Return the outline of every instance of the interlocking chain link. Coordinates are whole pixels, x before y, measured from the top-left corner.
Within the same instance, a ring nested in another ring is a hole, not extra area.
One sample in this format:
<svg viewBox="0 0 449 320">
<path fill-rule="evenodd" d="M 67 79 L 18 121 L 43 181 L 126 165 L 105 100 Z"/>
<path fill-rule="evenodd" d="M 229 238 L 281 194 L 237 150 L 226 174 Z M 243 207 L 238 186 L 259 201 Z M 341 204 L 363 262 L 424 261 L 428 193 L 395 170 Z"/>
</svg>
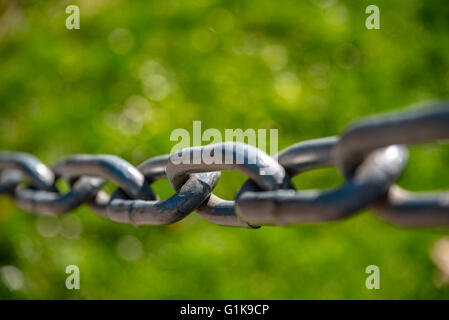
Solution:
<svg viewBox="0 0 449 320">
<path fill-rule="evenodd" d="M 167 225 L 181 220 L 194 211 L 207 220 L 217 225 L 255 228 L 265 225 L 282 225 L 300 223 L 316 223 L 346 218 L 365 208 L 369 208 L 389 223 L 405 226 L 449 226 L 449 193 L 425 194 L 415 194 L 402 189 L 394 183 L 401 174 L 407 162 L 408 150 L 406 146 L 449 139 L 449 102 L 439 102 L 426 107 L 363 119 L 349 126 L 340 137 L 321 138 L 298 143 L 289 147 L 273 157 L 250 145 L 232 142 L 183 149 L 171 155 L 164 155 L 151 158 L 136 167 L 121 158 L 111 155 L 74 155 L 60 161 L 50 169 L 32 155 L 20 152 L 0 152 L 0 194 L 8 194 L 21 209 L 43 215 L 62 215 L 85 203 L 99 216 L 118 222 L 136 225 Z M 291 178 L 307 171 L 332 166 L 338 167 L 345 180 L 341 185 L 333 190 L 319 191 L 297 191 L 291 182 Z M 249 178 L 239 190 L 234 201 L 223 200 L 212 193 L 223 170 L 233 170 L 245 174 Z M 161 178 L 167 178 L 174 190 L 174 194 L 166 200 L 158 200 L 150 185 Z M 233 159 L 233 161 L 212 162 L 200 157 L 198 162 L 178 163 L 174 160 L 182 154 L 190 159 L 195 155 L 204 153 L 218 155 L 218 159 Z M 108 179 L 117 185 L 117 189 L 111 196 L 101 189 Z M 70 190 L 63 195 L 56 186 L 57 179 L 64 179 L 70 186 Z"/>
</svg>

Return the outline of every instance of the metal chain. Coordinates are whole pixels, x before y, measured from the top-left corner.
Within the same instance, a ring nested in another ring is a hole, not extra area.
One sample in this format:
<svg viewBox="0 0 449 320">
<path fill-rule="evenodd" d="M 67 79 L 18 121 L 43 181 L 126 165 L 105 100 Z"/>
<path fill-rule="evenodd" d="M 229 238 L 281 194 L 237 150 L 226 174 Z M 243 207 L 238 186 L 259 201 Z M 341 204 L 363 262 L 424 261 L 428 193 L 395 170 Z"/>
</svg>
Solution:
<svg viewBox="0 0 449 320">
<path fill-rule="evenodd" d="M 60 215 L 71 211 L 85 203 L 99 216 L 118 222 L 136 225 L 167 225 L 181 220 L 194 211 L 207 220 L 217 225 L 255 228 L 265 225 L 279 225 L 322 222 L 346 218 L 365 208 L 369 208 L 385 220 L 396 225 L 409 226 L 449 226 L 449 194 L 415 194 L 402 189 L 395 183 L 407 163 L 408 149 L 404 146 L 437 141 L 449 138 L 449 102 L 439 102 L 427 107 L 367 118 L 349 126 L 340 137 L 321 138 L 298 143 L 289 147 L 273 157 L 254 147 L 240 143 L 229 142 L 185 149 L 173 154 L 154 157 L 135 167 L 121 158 L 111 155 L 73 155 L 57 163 L 50 169 L 32 155 L 19 152 L 0 152 L 0 194 L 8 194 L 19 208 L 42 215 Z M 345 179 L 335 190 L 319 191 L 297 191 L 289 179 L 306 171 L 332 166 L 338 167 Z M 223 200 L 212 193 L 223 170 L 239 171 L 249 178 L 239 190 L 234 201 Z M 178 164 L 174 159 L 181 154 L 189 158 L 200 153 L 214 153 L 224 159 L 235 159 L 232 163 L 224 161 L 220 164 L 204 160 Z M 161 178 L 167 178 L 175 191 L 174 195 L 163 201 L 158 200 L 150 185 Z M 63 195 L 56 186 L 57 179 L 63 179 L 69 183 L 71 190 Z M 102 188 L 108 179 L 119 187 L 111 196 L 105 193 Z M 244 161 L 236 163 L 239 156 Z"/>
</svg>

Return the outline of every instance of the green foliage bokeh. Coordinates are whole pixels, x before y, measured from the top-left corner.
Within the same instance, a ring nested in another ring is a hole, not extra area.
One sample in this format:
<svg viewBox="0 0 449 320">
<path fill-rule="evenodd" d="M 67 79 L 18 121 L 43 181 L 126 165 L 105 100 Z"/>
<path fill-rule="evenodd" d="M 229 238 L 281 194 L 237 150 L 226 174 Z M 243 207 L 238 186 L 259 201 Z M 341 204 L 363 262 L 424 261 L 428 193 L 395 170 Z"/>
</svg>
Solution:
<svg viewBox="0 0 449 320">
<path fill-rule="evenodd" d="M 0 1 L 0 150 L 14 150 L 32 153 L 49 165 L 70 154 L 83 153 L 115 154 L 136 165 L 152 156 L 169 153 L 174 144 L 169 135 L 177 127 L 192 131 L 192 121 L 201 119 L 203 129 L 250 128 L 279 129 L 279 149 L 307 139 L 337 135 L 352 121 L 363 116 L 399 109 L 424 100 L 447 98 L 449 82 L 449 7 L 445 1 L 385 1 L 315 0 L 303 1 L 241 0 L 237 1 L 203 0 L 128 1 L 124 0 L 25 1 Z M 103 299 L 107 298 L 144 299 L 394 299 L 449 298 L 449 289 L 435 285 L 437 270 L 431 259 L 431 249 L 436 241 L 448 233 L 446 228 L 406 229 L 386 224 L 368 210 L 346 220 L 324 224 L 281 227 L 263 227 L 257 230 L 219 227 L 207 222 L 194 213 L 175 225 L 137 228 L 96 217 L 85 205 L 58 220 L 46 220 L 19 210 L 8 197 L 0 197 L 0 267 L 11 265 L 22 271 L 24 282 L 20 290 L 12 290 L 0 280 L 0 298 Z M 414 191 L 447 188 L 449 152 L 443 145 L 412 147 L 409 165 L 398 183 Z M 336 169 L 328 169 L 302 175 L 293 179 L 299 189 L 336 187 L 342 180 Z M 231 200 L 246 177 L 239 174 L 225 172 L 215 193 Z M 72 264 L 80 266 L 82 289 L 70 291 L 65 288 L 65 267 Z M 372 264 L 379 266 L 381 273 L 381 290 L 367 290 L 365 268 Z M 365 8 L 371 3 L 380 7 L 381 30 L 367 30 Z M 65 7 L 77 3 L 81 13 L 80 30 L 67 30 Z M 173 192 L 167 181 L 160 181 L 153 187 L 163 200 Z"/>
</svg>

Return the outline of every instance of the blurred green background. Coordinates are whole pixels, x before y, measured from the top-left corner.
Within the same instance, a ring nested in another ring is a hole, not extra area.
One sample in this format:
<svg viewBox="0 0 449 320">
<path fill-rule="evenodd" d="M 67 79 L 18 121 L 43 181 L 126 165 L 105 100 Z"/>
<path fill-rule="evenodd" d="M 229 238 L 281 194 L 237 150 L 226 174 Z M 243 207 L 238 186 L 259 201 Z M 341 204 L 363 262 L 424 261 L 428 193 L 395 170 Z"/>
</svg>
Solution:
<svg viewBox="0 0 449 320">
<path fill-rule="evenodd" d="M 169 152 L 175 143 L 169 140 L 171 131 L 177 128 L 192 130 L 192 120 L 201 120 L 203 128 L 279 129 L 279 149 L 307 139 L 340 134 L 346 125 L 358 117 L 401 108 L 425 100 L 447 98 L 449 91 L 449 7 L 446 1 L 373 1 L 313 0 L 305 1 L 241 0 L 237 1 L 201 0 L 128 1 L 124 0 L 40 1 L 0 1 L 0 150 L 16 150 L 33 153 L 50 166 L 62 157 L 76 153 L 109 153 L 118 155 L 136 165 L 150 157 Z M 137 228 L 102 219 L 83 207 L 62 218 L 41 218 L 17 209 L 9 198 L 2 196 L 0 202 L 0 297 L 14 299 L 102 299 L 106 298 L 143 299 L 394 299 L 449 298 L 447 228 L 405 229 L 386 224 L 368 210 L 343 221 L 323 224 L 271 227 L 251 230 L 214 226 L 193 213 L 187 219 L 170 226 Z M 399 182 L 401 186 L 417 191 L 447 188 L 449 151 L 445 146 L 434 144 L 412 148 L 409 164 Z M 304 174 L 293 180 L 300 189 L 331 188 L 343 181 L 336 169 L 325 169 Z M 216 190 L 216 194 L 231 200 L 245 179 L 242 174 L 224 172 Z M 73 264 L 80 266 L 82 289 L 70 291 L 65 288 L 65 267 Z M 78 4 L 81 14 L 81 30 L 67 30 L 65 7 L 70 4 Z M 365 8 L 372 3 L 380 7 L 381 30 L 367 30 Z M 380 290 L 367 290 L 365 268 L 372 263 L 380 268 Z M 159 181 L 153 187 L 163 200 L 173 192 L 167 181 Z"/>
</svg>

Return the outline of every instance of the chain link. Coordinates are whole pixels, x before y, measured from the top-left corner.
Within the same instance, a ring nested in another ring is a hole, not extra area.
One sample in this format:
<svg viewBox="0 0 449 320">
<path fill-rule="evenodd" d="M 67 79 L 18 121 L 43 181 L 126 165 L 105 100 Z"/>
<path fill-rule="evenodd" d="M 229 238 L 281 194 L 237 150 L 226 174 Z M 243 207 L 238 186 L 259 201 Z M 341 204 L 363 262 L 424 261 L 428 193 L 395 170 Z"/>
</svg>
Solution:
<svg viewBox="0 0 449 320">
<path fill-rule="evenodd" d="M 395 182 L 402 173 L 408 159 L 408 150 L 406 146 L 437 141 L 449 138 L 449 102 L 439 102 L 425 108 L 415 109 L 363 119 L 349 126 L 340 137 L 321 138 L 298 143 L 289 147 L 273 157 L 256 148 L 246 144 L 230 142 L 184 149 L 171 155 L 164 155 L 151 158 L 136 167 L 121 158 L 111 155 L 73 155 L 57 163 L 50 169 L 32 155 L 20 152 L 0 152 L 0 194 L 9 195 L 21 209 L 43 215 L 62 215 L 85 203 L 99 216 L 118 222 L 136 225 L 165 225 L 181 220 L 194 211 L 207 220 L 217 225 L 255 228 L 265 225 L 282 225 L 300 223 L 316 223 L 346 218 L 365 208 L 369 208 L 386 221 L 400 226 L 449 226 L 449 193 L 417 194 L 401 189 Z M 327 167 L 338 167 L 344 178 L 344 182 L 334 190 L 318 191 L 297 191 L 289 179 L 304 172 Z M 239 190 L 234 201 L 224 200 L 212 193 L 223 170 L 231 170 L 243 173 L 249 178 Z M 170 198 L 162 201 L 158 199 L 150 185 L 156 181 L 167 177 L 175 192 Z M 180 163 L 174 161 L 181 156 L 190 158 L 202 153 L 213 154 L 223 161 L 213 162 L 198 156 L 199 161 Z M 108 179 L 117 185 L 117 190 L 111 195 L 101 190 Z M 71 189 L 63 195 L 56 186 L 57 179 L 64 179 Z M 224 159 L 234 159 L 231 163 Z"/>
</svg>

